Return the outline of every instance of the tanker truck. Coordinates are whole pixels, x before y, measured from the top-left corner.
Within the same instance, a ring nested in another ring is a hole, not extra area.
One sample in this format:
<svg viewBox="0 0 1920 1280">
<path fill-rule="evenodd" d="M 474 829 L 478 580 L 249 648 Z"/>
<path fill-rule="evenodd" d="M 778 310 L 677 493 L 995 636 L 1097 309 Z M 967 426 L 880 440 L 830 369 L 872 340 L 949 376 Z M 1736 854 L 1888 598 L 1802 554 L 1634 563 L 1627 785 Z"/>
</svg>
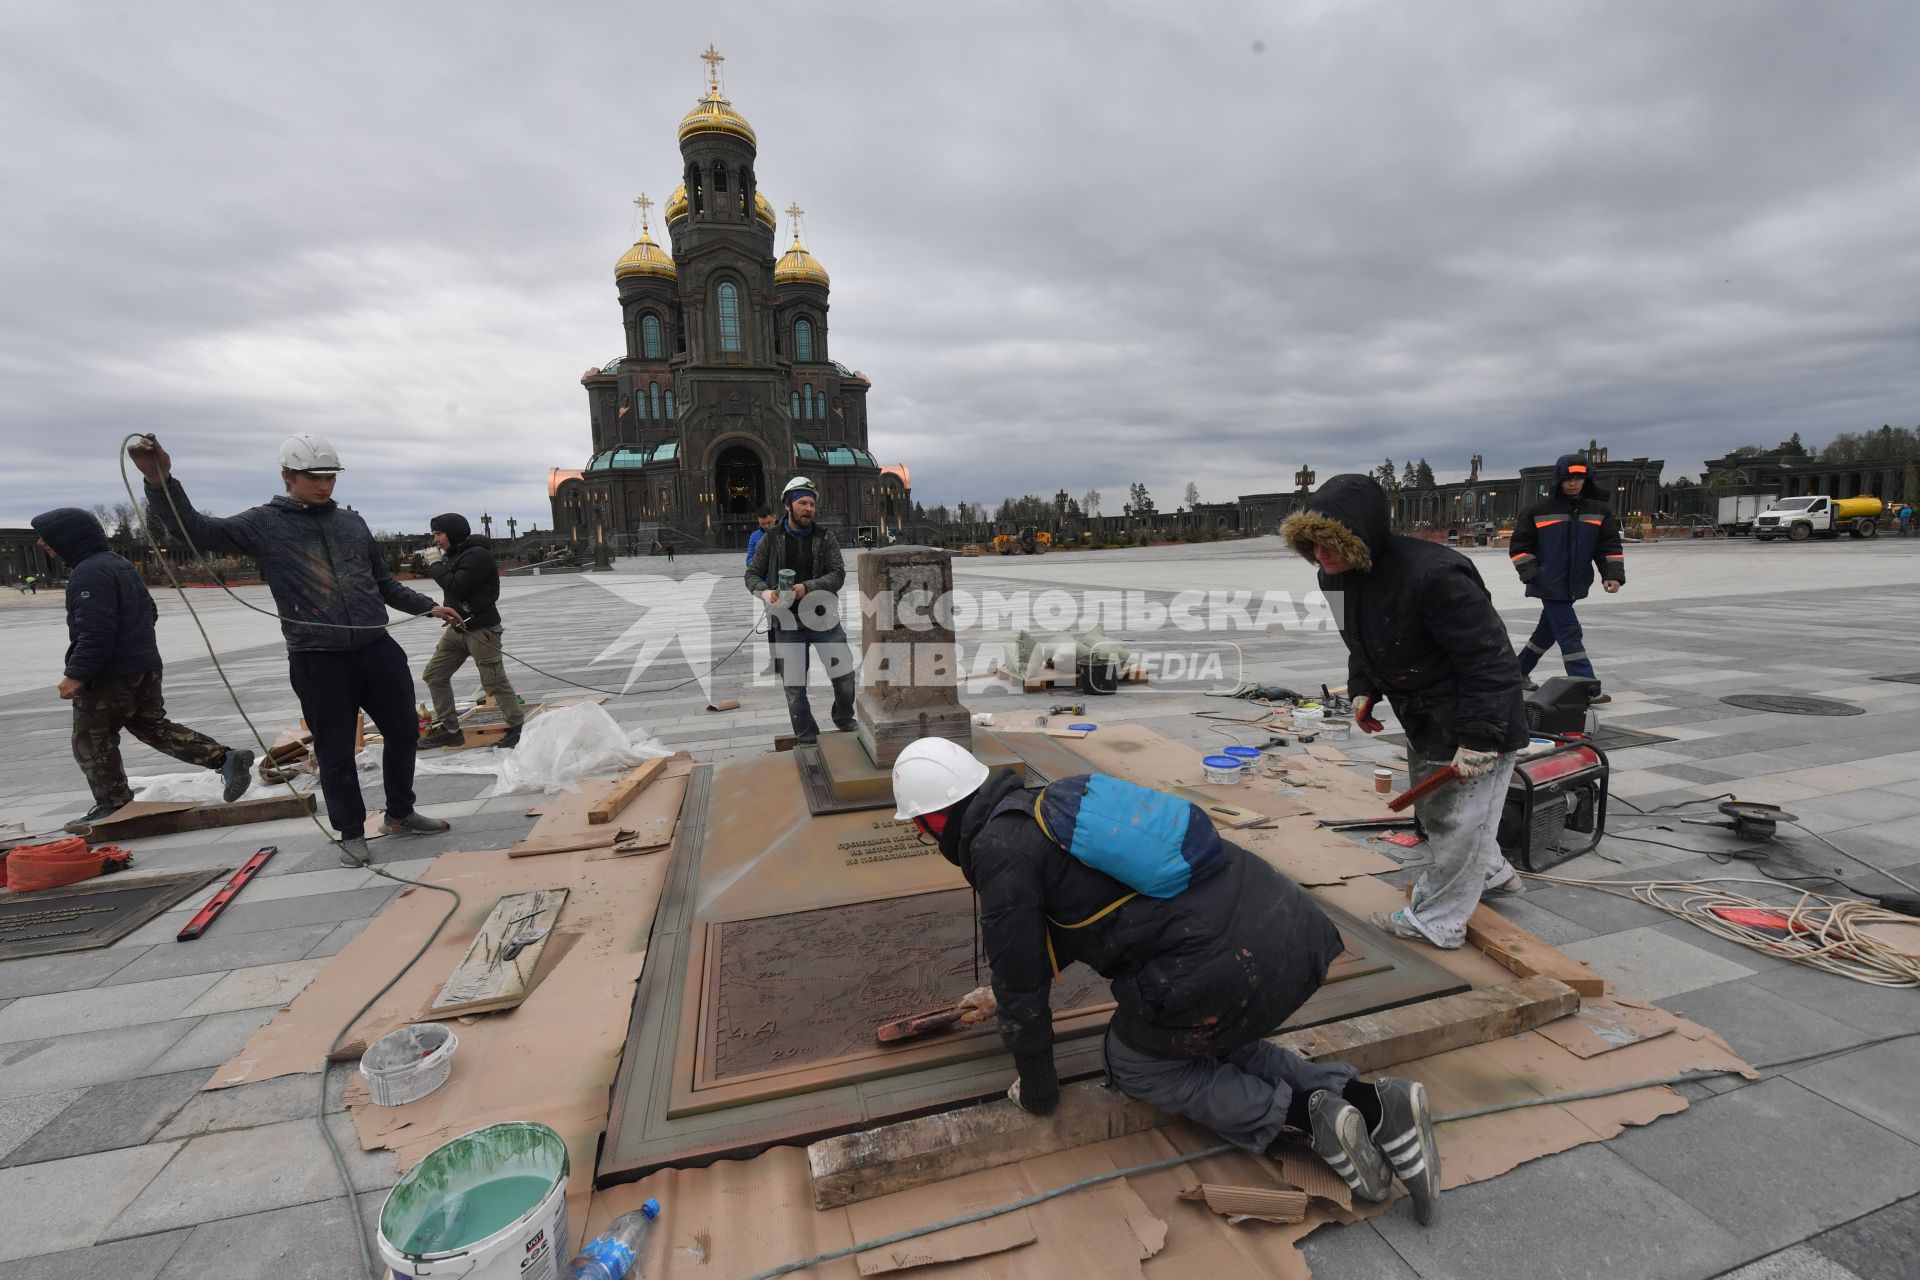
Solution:
<svg viewBox="0 0 1920 1280">
<path fill-rule="evenodd" d="M 1875 497 L 1834 498 L 1829 495 L 1807 495 L 1778 500 L 1755 518 L 1752 530 L 1756 539 L 1767 542 L 1781 535 L 1796 543 L 1815 536 L 1831 539 L 1843 532 L 1853 539 L 1873 538 L 1884 509 L 1882 501 Z"/>
</svg>

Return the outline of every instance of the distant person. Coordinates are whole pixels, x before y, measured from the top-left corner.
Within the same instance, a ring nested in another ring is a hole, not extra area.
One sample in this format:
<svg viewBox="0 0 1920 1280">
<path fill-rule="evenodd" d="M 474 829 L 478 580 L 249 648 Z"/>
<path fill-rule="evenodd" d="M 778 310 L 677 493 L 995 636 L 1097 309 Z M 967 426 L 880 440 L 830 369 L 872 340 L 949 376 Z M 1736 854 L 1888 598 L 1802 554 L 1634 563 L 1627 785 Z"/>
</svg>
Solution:
<svg viewBox="0 0 1920 1280">
<path fill-rule="evenodd" d="M 23 585 L 23 593 L 37 595 L 38 583 L 39 580 L 37 575 L 30 574 L 26 576 Z"/>
<path fill-rule="evenodd" d="M 414 688 L 406 653 L 387 631 L 387 607 L 457 625 L 462 615 L 396 582 L 364 520 L 335 502 L 332 495 L 342 466 L 335 448 L 318 435 L 296 434 L 281 443 L 278 460 L 285 493 L 235 516 L 217 519 L 195 511 L 171 470 L 171 457 L 151 434 L 128 448 L 129 456 L 145 477 L 149 514 L 172 535 L 198 549 L 256 558 L 275 603 L 288 649 L 290 680 L 310 730 L 329 819 L 337 832 L 341 864 L 358 867 L 370 861 L 365 838 L 366 809 L 358 782 L 354 743 L 359 711 L 364 710 L 383 736 L 382 768 L 386 799 L 385 835 L 445 832 L 450 824 L 415 811 L 413 783 L 418 728 Z"/>
<path fill-rule="evenodd" d="M 472 534 L 469 522 L 459 513 L 444 513 L 429 521 L 434 544 L 419 554 L 427 574 L 442 588 L 444 604 L 462 617 L 462 624 L 446 627 L 422 674 L 433 704 L 433 730 L 417 744 L 422 749 L 464 745 L 465 735 L 459 723 L 452 688 L 452 676 L 471 656 L 483 688 L 501 712 L 508 730 L 495 746 L 511 750 L 519 745 L 524 719 L 523 706 L 506 673 L 502 653 L 503 622 L 497 608 L 501 578 L 492 554 L 490 539 Z"/>
<path fill-rule="evenodd" d="M 763 537 L 778 523 L 778 518 L 770 507 L 763 504 L 756 511 L 757 527 L 750 535 L 746 550 L 745 562 L 751 565 L 755 550 Z"/>
<path fill-rule="evenodd" d="M 1898 510 L 1897 515 L 1899 534 L 1903 538 L 1911 536 L 1911 525 L 1913 514 L 1913 509 L 1911 503 L 1902 503 Z"/>
<path fill-rule="evenodd" d="M 1526 594 L 1542 601 L 1542 616 L 1519 657 L 1526 690 L 1537 688 L 1530 674 L 1547 651 L 1558 643 L 1567 675 L 1600 683 L 1588 655 L 1574 604 L 1588 595 L 1597 568 L 1606 593 L 1618 593 L 1625 581 L 1623 543 L 1610 502 L 1589 492 L 1589 467 L 1584 455 L 1570 454 L 1557 459 L 1554 491 L 1525 510 L 1516 522 L 1509 548 L 1511 561 L 1526 589 Z M 1594 692 L 1589 701 L 1598 705 L 1612 700 L 1603 690 Z"/>
<path fill-rule="evenodd" d="M 167 717 L 162 688 L 162 661 L 156 635 L 157 606 L 132 564 L 110 550 L 105 533 L 94 516 L 78 508 L 60 508 L 37 515 L 31 522 L 41 547 L 68 564 L 67 611 L 69 641 L 59 696 L 73 703 L 72 751 L 95 801 L 87 815 L 66 825 L 73 832 L 105 819 L 134 799 L 119 750 L 120 731 L 179 761 L 219 772 L 223 780 L 222 800 L 231 803 L 248 790 L 255 752 L 228 747 Z"/>
<path fill-rule="evenodd" d="M 666 538 L 662 540 L 668 564 L 671 565 L 675 562 L 675 549 L 671 538 Z"/>
<path fill-rule="evenodd" d="M 782 684 L 795 739 L 798 743 L 817 743 L 819 728 L 810 708 L 806 687 L 812 650 L 819 648 L 834 692 L 831 715 L 837 730 L 854 730 L 854 702 L 857 690 L 850 647 L 838 616 L 837 595 L 845 580 L 844 558 L 834 533 L 815 524 L 817 493 L 810 478 L 796 475 L 785 487 L 780 498 L 786 513 L 778 527 L 763 536 L 744 574 L 746 587 L 768 605 L 770 642 L 775 670 Z M 793 583 L 785 600 L 779 585 L 783 571 L 792 571 Z"/>
</svg>

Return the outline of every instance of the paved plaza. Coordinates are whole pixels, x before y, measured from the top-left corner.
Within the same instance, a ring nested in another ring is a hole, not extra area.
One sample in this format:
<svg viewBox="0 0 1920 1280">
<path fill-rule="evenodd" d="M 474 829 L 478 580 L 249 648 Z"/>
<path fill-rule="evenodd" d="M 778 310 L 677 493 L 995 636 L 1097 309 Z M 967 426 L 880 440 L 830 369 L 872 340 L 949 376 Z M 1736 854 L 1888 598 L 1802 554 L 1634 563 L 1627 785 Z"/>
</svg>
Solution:
<svg viewBox="0 0 1920 1280">
<path fill-rule="evenodd" d="M 130 842 L 139 872 L 236 866 L 259 845 L 277 843 L 279 855 L 199 943 L 172 940 L 204 893 L 106 949 L 0 962 L 0 1280 L 113 1277 L 117 1280 L 333 1280 L 357 1275 L 342 1192 L 313 1119 L 318 1079 L 309 1075 L 202 1093 L 207 1078 L 379 912 L 398 889 L 366 871 L 343 869 L 312 823 L 297 820 Z M 1436 1227 L 1415 1226 L 1405 1201 L 1371 1222 L 1320 1230 L 1305 1247 L 1318 1277 L 1532 1280 L 1581 1276 L 1895 1280 L 1920 1256 L 1920 1037 L 1763 1075 L 1687 1086 L 1689 1111 L 1448 1194 Z M 1613 754 L 1615 795 L 1644 810 L 1726 793 L 1784 805 L 1840 849 L 1920 879 L 1920 684 L 1876 678 L 1920 671 L 1920 540 L 1796 545 L 1714 541 L 1629 547 L 1627 590 L 1582 605 L 1589 649 L 1614 699 L 1602 721 L 1667 739 Z M 502 600 L 508 649 L 545 670 L 618 692 L 604 704 L 622 726 L 711 761 L 762 752 L 787 724 L 778 688 L 755 675 L 768 665 L 736 554 L 622 561 L 616 574 L 509 579 Z M 1920 1029 L 1920 992 L 1872 987 L 1750 952 L 1637 903 L 1575 887 L 1542 886 L 1496 909 L 1609 976 L 1622 994 L 1647 998 L 1713 1029 L 1759 1064 Z M 1332 631 L 1283 625 L 1225 631 L 1136 626 L 1154 606 L 1243 607 L 1233 593 L 1286 592 L 1304 601 L 1312 574 L 1277 538 L 1245 542 L 955 561 L 956 584 L 972 601 L 1119 599 L 1111 631 L 1141 650 L 1218 657 L 1221 677 L 1313 690 L 1345 680 L 1344 649 Z M 68 750 L 69 710 L 55 697 L 64 622 L 58 594 L 0 600 L 0 819 L 47 831 L 90 807 Z M 374 840 L 375 860 L 407 874 L 445 850 L 501 849 L 529 831 L 528 796 L 485 798 L 486 776 L 422 774 L 420 808 L 454 824 L 448 835 Z M 1601 848 L 1558 869 L 1567 876 L 1620 879 L 1725 874 L 1715 854 L 1740 847 L 1728 834 L 1620 808 Z M 275 624 L 205 589 L 193 594 L 242 706 L 269 741 L 298 717 Z M 158 591 L 171 714 L 231 744 L 252 744 L 179 599 Z M 1201 712 L 1235 707 L 1172 677 L 1092 703 L 1087 719 L 1139 721 L 1196 747 L 1228 741 Z M 340 1104 L 350 1067 L 332 1068 L 326 1122 L 347 1146 L 357 1188 L 378 1193 L 398 1176 L 387 1152 L 360 1153 Z M 1776 857 L 1872 890 L 1892 885 L 1799 832 L 1784 833 Z M 1744 710 L 1720 701 L 1735 692 L 1807 694 L 1853 702 L 1865 714 L 1826 718 Z M 1472 551 L 1518 643 L 1535 621 L 1501 550 Z M 960 620 L 968 652 L 1014 640 L 1015 622 L 999 603 Z M 580 693 L 558 679 L 509 663 L 511 679 L 529 701 Z M 972 692 L 973 710 L 1042 710 L 1067 696 Z M 129 740 L 122 749 L 135 777 L 185 769 Z M 396 627 L 419 672 L 437 636 L 432 622 Z M 470 667 L 455 682 L 463 703 L 478 691 Z M 687 663 L 722 658 L 707 685 Z M 707 713 L 709 698 L 740 698 L 739 710 Z M 371 808 L 379 805 L 377 774 L 363 774 Z M 1354 757 L 1381 755 L 1379 743 L 1356 742 Z"/>
</svg>

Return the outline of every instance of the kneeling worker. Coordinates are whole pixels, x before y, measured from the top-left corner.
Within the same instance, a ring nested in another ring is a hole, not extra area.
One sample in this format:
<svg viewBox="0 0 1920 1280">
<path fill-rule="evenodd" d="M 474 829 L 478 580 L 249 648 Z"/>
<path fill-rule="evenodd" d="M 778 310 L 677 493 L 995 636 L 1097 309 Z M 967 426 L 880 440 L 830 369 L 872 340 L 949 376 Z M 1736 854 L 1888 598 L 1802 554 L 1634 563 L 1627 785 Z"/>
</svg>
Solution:
<svg viewBox="0 0 1920 1280">
<path fill-rule="evenodd" d="M 495 746 L 508 750 L 518 746 L 524 718 L 523 707 L 506 674 L 502 649 L 502 621 L 497 607 L 501 580 L 486 537 L 473 537 L 468 520 L 458 513 L 445 513 L 430 521 L 434 545 L 419 554 L 427 574 L 442 588 L 445 606 L 457 612 L 464 622 L 445 628 L 422 675 L 433 702 L 434 729 L 417 744 L 422 749 L 463 745 L 466 737 L 458 722 L 451 677 L 471 656 L 485 691 L 501 711 L 508 730 Z"/>
<path fill-rule="evenodd" d="M 1367 1085 L 1347 1063 L 1308 1061 L 1265 1040 L 1318 989 L 1343 944 L 1333 923 L 1299 887 L 1246 850 L 1222 840 L 1196 806 L 1101 774 L 1067 778 L 1030 793 L 1012 771 L 991 772 L 966 749 L 943 738 L 923 738 L 903 750 L 892 771 L 898 819 L 911 819 L 977 891 L 992 995 L 968 997 L 982 1016 L 990 1004 L 1019 1074 L 1009 1096 L 1031 1113 L 1048 1115 L 1059 1101 L 1048 990 L 1060 969 L 1078 960 L 1110 980 L 1116 1006 L 1104 1040 L 1108 1078 L 1125 1095 L 1208 1127 L 1238 1147 L 1267 1153 L 1288 1128 L 1308 1133 L 1314 1148 L 1363 1199 L 1384 1200 L 1396 1172 L 1412 1194 L 1419 1222 L 1431 1221 L 1439 1188 L 1439 1161 L 1423 1084 L 1391 1076 Z"/>
</svg>

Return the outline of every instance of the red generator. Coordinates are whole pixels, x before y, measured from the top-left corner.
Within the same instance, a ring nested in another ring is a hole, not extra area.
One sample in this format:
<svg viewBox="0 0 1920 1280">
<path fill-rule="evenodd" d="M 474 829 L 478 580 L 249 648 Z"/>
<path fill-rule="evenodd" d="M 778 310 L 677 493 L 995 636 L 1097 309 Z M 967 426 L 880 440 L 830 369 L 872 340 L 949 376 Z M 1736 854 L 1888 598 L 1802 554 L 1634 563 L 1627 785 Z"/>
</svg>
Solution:
<svg viewBox="0 0 1920 1280">
<path fill-rule="evenodd" d="M 1541 872 L 1595 848 L 1604 832 L 1610 768 L 1605 752 L 1579 733 L 1537 738 L 1515 765 L 1496 838 L 1503 854 L 1521 871 Z"/>
</svg>

